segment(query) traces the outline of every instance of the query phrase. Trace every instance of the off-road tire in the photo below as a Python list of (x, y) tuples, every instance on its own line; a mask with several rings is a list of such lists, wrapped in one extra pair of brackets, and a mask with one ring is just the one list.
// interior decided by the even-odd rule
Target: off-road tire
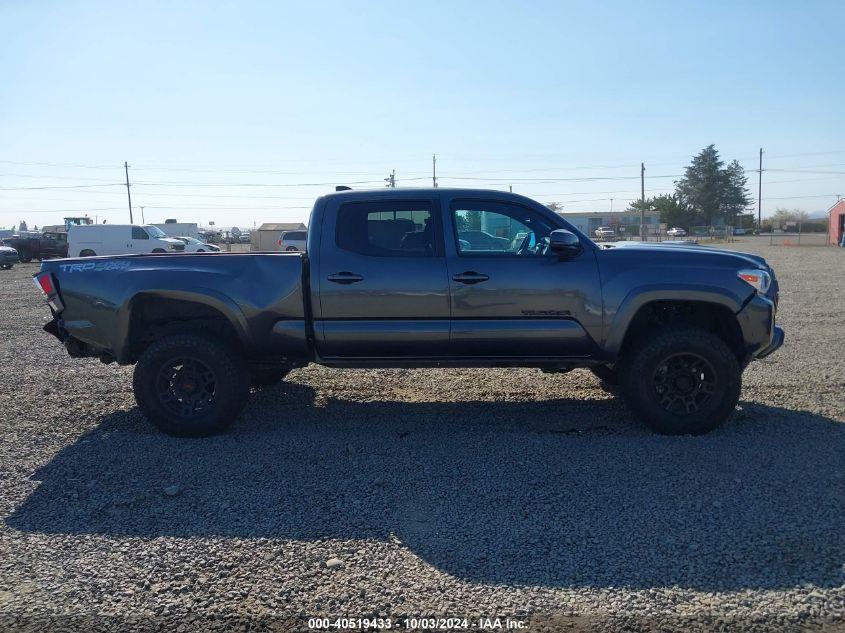
[[(141, 355), (134, 370), (133, 385), (136, 402), (147, 419), (165, 434), (180, 437), (204, 437), (218, 434), (226, 430), (242, 410), (249, 392), (249, 371), (242, 357), (234, 346), (209, 339), (197, 334), (178, 333), (166, 336), (152, 343)], [(162, 381), (160, 372), (167, 373), (167, 365), (177, 358), (195, 359), (214, 374), (214, 397), (205, 410), (193, 414), (181, 415), (169, 409), (160, 396)]]
[(251, 371), (251, 384), (256, 387), (264, 387), (276, 385), (283, 380), (285, 376), (289, 373), (290, 369), (286, 368), (253, 368)]
[[(658, 433), (668, 435), (698, 435), (706, 433), (720, 426), (734, 410), (739, 398), (741, 389), (741, 369), (735, 355), (719, 337), (705, 330), (687, 326), (667, 328), (650, 335), (649, 340), (629, 351), (621, 368), (621, 382), (622, 394), (634, 417)], [(684, 358), (699, 358), (706, 370), (690, 369), (693, 384), (706, 375), (700, 382), (709, 382), (709, 389), (700, 384), (690, 392), (689, 398), (706, 397), (697, 409), (691, 411), (683, 402), (673, 405), (687, 408), (686, 412), (671, 411), (661, 404), (661, 389), (665, 389), (665, 374), (658, 370), (674, 362), (683, 365)], [(681, 370), (676, 373), (685, 382), (686, 370)], [(688, 383), (682, 383), (680, 390), (686, 389)]]
[(604, 383), (611, 386), (617, 386), (619, 383), (619, 374), (616, 368), (608, 365), (597, 365), (589, 367), (589, 368), (592, 373)]

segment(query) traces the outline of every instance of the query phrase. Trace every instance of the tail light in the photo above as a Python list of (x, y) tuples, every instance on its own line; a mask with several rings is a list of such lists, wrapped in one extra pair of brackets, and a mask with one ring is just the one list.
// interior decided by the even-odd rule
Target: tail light
[(63, 302), (61, 301), (52, 276), (48, 271), (34, 275), (33, 279), (33, 283), (41, 292), (54, 312), (61, 312), (64, 308)]

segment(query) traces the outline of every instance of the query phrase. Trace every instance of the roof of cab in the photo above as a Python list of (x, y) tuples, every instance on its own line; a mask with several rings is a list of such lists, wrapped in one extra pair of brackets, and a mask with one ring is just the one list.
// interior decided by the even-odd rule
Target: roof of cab
[(431, 187), (423, 188), (385, 188), (374, 189), (350, 189), (332, 192), (321, 197), (327, 199), (339, 197), (352, 200), (357, 199), (364, 199), (371, 200), (375, 198), (403, 199), (426, 196), (447, 194), (451, 197), (486, 198), (508, 199), (524, 203), (530, 202), (536, 205), (541, 203), (522, 195), (506, 191), (490, 189), (458, 188), (442, 187), (435, 188)]

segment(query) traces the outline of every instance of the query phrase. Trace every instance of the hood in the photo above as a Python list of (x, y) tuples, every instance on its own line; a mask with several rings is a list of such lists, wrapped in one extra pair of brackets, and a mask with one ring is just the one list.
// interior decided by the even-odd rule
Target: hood
[(751, 265), (756, 268), (771, 270), (765, 259), (761, 256), (754, 254), (699, 245), (690, 241), (681, 241), (654, 243), (645, 243), (633, 242), (617, 242), (604, 245), (604, 251), (619, 251), (630, 255), (641, 254), (643, 258), (656, 258), (669, 262), (673, 261), (684, 262), (689, 258), (710, 259), (714, 261), (724, 259), (724, 261), (734, 260), (737, 265)]

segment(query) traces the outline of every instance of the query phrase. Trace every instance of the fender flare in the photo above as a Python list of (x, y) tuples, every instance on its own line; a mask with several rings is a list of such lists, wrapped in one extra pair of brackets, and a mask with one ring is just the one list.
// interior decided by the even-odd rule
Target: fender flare
[(127, 362), (129, 354), (129, 342), (131, 319), (134, 308), (139, 299), (143, 297), (157, 297), (201, 304), (217, 310), (225, 317), (233, 328), (238, 338), (245, 347), (252, 347), (252, 337), (248, 327), (247, 320), (240, 307), (229, 297), (212, 288), (198, 287), (189, 291), (166, 288), (155, 288), (133, 289), (127, 294), (118, 311), (116, 322), (116, 340), (122, 344), (114, 346), (116, 359), (120, 363)]
[(606, 331), (604, 348), (606, 353), (614, 355), (618, 354), (632, 321), (642, 307), (655, 301), (680, 301), (695, 302), (719, 305), (729, 309), (734, 316), (752, 296), (753, 292), (747, 298), (738, 296), (726, 288), (717, 286), (702, 284), (686, 284), (668, 283), (635, 287), (628, 293), (613, 313), (606, 315), (612, 320)]

